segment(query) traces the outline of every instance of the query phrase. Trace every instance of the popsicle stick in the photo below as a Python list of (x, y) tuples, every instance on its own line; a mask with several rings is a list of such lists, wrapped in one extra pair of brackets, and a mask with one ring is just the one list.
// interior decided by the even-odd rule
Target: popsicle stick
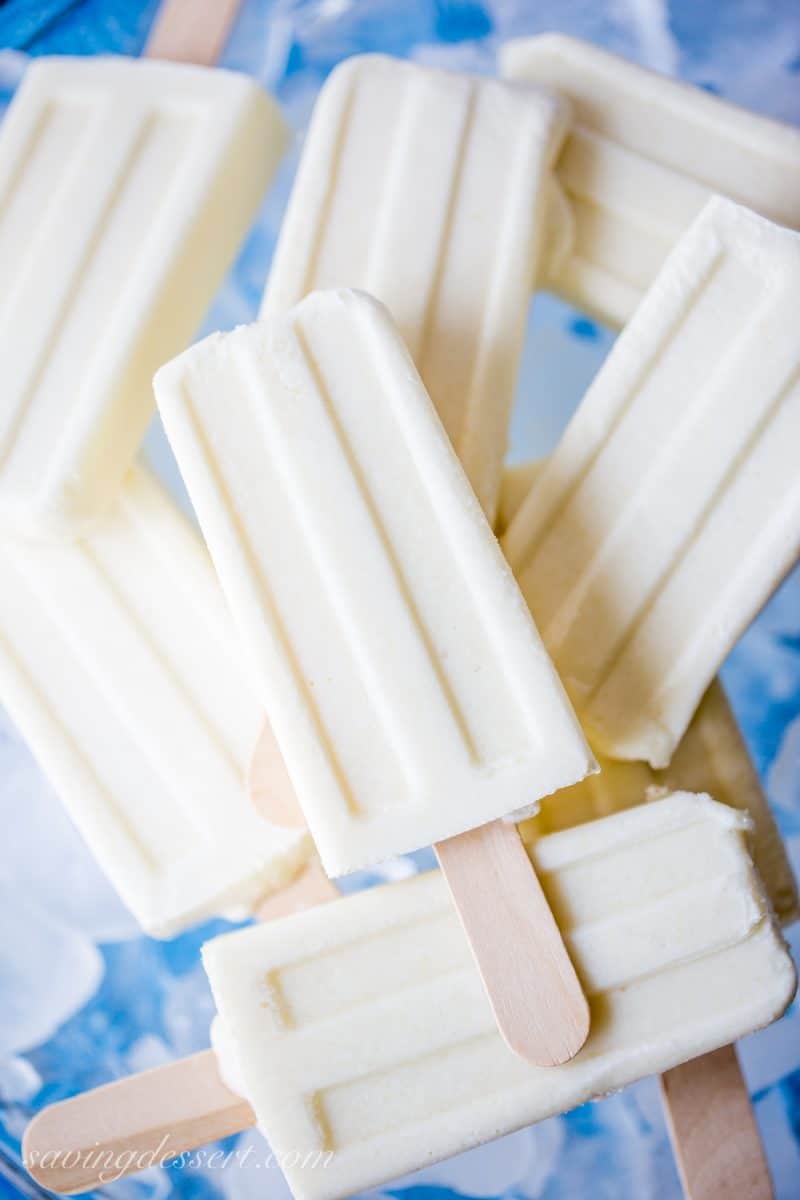
[(255, 916), (262, 921), (272, 920), (311, 908), (323, 903), (339, 898), (338, 890), (326, 874), (319, 860), (315, 859), (305, 867), (295, 879), (285, 887), (267, 897), (256, 909)]
[(212, 1050), (115, 1082), (46, 1108), (33, 1119), (25, 1131), (22, 1148), (26, 1169), (38, 1184), (60, 1194), (79, 1193), (168, 1160), (204, 1144), (251, 1127), (256, 1119), (248, 1103), (230, 1091), (222, 1082)]
[[(439, 843), (435, 849), (488, 994), (499, 1030), (509, 1047), (522, 1058), (542, 1066), (557, 1065), (572, 1059), (586, 1041), (589, 1029), (589, 1008), (557, 925), (515, 827), (500, 820)], [(249, 781), (251, 800), (264, 817), (280, 825), (296, 827), (305, 821), (271, 728), (266, 724), (251, 758)], [(338, 895), (319, 863), (313, 863), (290, 888), (267, 899), (258, 913), (264, 919), (311, 906)]]
[(204, 3), (193, 0), (165, 0), (159, 10), (144, 51), (146, 57), (211, 66), (217, 61), (228, 37), (241, 0), (214, 0)]
[[(305, 821), (283, 760), (271, 729), (267, 722), (257, 741), (250, 763), (248, 781), (250, 800), (259, 813), (274, 824), (291, 828), (303, 828)], [(316, 857), (297, 876), (289, 885), (267, 897), (258, 907), (255, 914), (261, 920), (271, 920), (338, 898), (339, 893)]]
[(672, 1069), (661, 1076), (661, 1087), (673, 1149), (687, 1200), (771, 1200), (774, 1194), (768, 1167), (755, 1118), (734, 1045), (730, 1045)]
[(270, 724), (265, 722), (251, 756), (248, 774), (248, 784), (250, 800), (261, 815), (274, 824), (290, 828), (304, 828), (306, 822)]
[(586, 1042), (589, 1030), (589, 1007), (556, 922), (515, 826), (502, 821), (495, 821), (437, 844), (435, 849), (488, 994), (500, 1033), (510, 1048), (519, 1056), (539, 1066), (560, 1065), (572, 1059)]

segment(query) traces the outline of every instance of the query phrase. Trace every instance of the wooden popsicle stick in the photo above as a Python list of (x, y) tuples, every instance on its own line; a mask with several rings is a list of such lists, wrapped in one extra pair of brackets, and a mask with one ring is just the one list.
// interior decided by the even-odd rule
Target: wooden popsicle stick
[(774, 1194), (766, 1158), (747, 1089), (734, 1046), (729, 1045), (672, 1069), (661, 1076), (661, 1087), (672, 1144), (685, 1195), (690, 1200), (771, 1200)]
[(277, 825), (290, 828), (301, 829), (306, 827), (306, 821), (270, 724), (265, 722), (252, 752), (248, 773), (248, 792), (251, 803), (264, 818)]
[(304, 911), (335, 899), (339, 898), (339, 892), (324, 870), (319, 860), (315, 859), (306, 866), (287, 886), (265, 898), (256, 909), (255, 916), (261, 921), (273, 920), (297, 912)]
[[(266, 819), (277, 825), (290, 828), (305, 828), (305, 821), (278, 746), (268, 722), (259, 736), (251, 758), (248, 777), (249, 796), (256, 810)], [(261, 920), (270, 920), (310, 908), (339, 897), (339, 893), (316, 856), (289, 885), (266, 897), (257, 908), (255, 915)]]
[(541, 1067), (566, 1063), (577, 1054), (588, 1038), (590, 1019), (588, 1004), (557, 924), (515, 825), (498, 820), (438, 843), (435, 850), (484, 983), (499, 1030), (509, 1048), (520, 1057)]
[(144, 50), (145, 57), (210, 66), (217, 61), (228, 37), (241, 0), (165, 0), (159, 10)]
[(220, 1078), (214, 1053), (210, 1050), (107, 1085), (43, 1109), (28, 1125), (22, 1143), (24, 1164), (35, 1181), (51, 1191), (66, 1195), (82, 1192), (166, 1161), (206, 1143), (237, 1133), (255, 1124), (255, 1116), (249, 1104), (226, 1087)]
[[(497, 821), (439, 843), (435, 849), (487, 992), (499, 1030), (509, 1047), (519, 1056), (542, 1067), (564, 1063), (576, 1055), (587, 1039), (589, 1028), (589, 1007), (559, 930), (514, 824)], [(271, 727), (266, 724), (255, 748), (250, 767), (250, 796), (258, 811), (275, 823), (297, 828), (305, 822)], [(322, 868), (316, 862), (297, 882), (298, 894), (290, 899), (303, 908), (327, 898)], [(275, 916), (292, 910), (284, 906), (284, 892), (266, 900), (260, 912)], [(337, 893), (328, 879), (330, 893)]]

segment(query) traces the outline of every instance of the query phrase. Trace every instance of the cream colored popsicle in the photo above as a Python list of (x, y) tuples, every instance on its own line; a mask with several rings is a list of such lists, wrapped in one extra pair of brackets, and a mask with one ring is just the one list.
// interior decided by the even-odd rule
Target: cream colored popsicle
[[(530, 850), (592, 1002), (593, 1019), (589, 1042), (573, 1063), (544, 1070), (525, 1065), (507, 1050), (497, 1032), (442, 881), (436, 873), (365, 893), (276, 922), (216, 939), (203, 950), (220, 1017), (215, 1043), (227, 1084), (247, 1097), (276, 1156), (288, 1153), (285, 1172), (297, 1200), (336, 1200), (583, 1102), (722, 1045), (781, 1015), (796, 986), (793, 965), (774, 925), (744, 844), (744, 817), (705, 798), (682, 794), (537, 841)], [(305, 1169), (292, 1163), (333, 1151), (328, 1165)]]
[(266, 289), (262, 314), (281, 314), (314, 289), (346, 286), (366, 290), (388, 306), (489, 519), (494, 511), (532, 283), (538, 272), (553, 162), (567, 129), (567, 104), (554, 95), (371, 55), (348, 59), (335, 70), (319, 95)]
[(592, 1033), (581, 1054), (566, 1066), (537, 1070), (508, 1051), (499, 1034), (440, 872), (378, 888), (293, 916), (213, 940), (203, 950), (220, 1016), (213, 1033), (227, 1087), (220, 1080), (212, 1054), (200, 1055), (52, 1106), (38, 1115), (24, 1136), (26, 1163), (38, 1181), (56, 1191), (84, 1191), (101, 1181), (103, 1165), (124, 1149), (129, 1170), (135, 1170), (138, 1153), (171, 1156), (259, 1121), (299, 1200), (335, 1200), (559, 1112), (726, 1043), (780, 1016), (794, 993), (795, 973), (746, 850), (745, 816), (697, 795), (678, 795), (542, 839), (528, 846), (592, 999)]
[(111, 503), (153, 413), (151, 379), (154, 369), (189, 342), (250, 223), (283, 148), (285, 132), (277, 107), (254, 81), (228, 71), (118, 58), (44, 58), (32, 62), (0, 128), (0, 267), (4, 284), (0, 304), (0, 350), (5, 378), (0, 405), (0, 524), (15, 534), (80, 534)]
[(240, 662), (240, 649), (213, 571), (200, 540), (164, 492), (143, 469), (131, 472), (111, 512), (99, 521), (88, 540), (55, 543), (5, 540), (0, 544), (0, 697), (100, 864), (147, 932), (164, 937), (205, 916), (250, 908), (266, 894), (288, 882), (312, 852), (308, 833), (274, 827), (259, 817), (249, 801), (243, 777), (264, 717)]
[[(548, 34), (506, 43), (500, 53), (501, 72), (510, 79), (553, 89), (568, 97), (576, 120), (557, 163), (558, 180), (569, 200), (573, 218), (572, 252), (550, 259), (548, 284), (577, 306), (616, 326), (627, 322), (670, 251), (713, 193), (720, 193), (781, 224), (800, 230), (800, 130), (748, 111), (696, 87), (661, 76), (588, 43), (560, 34)], [(553, 212), (562, 228), (560, 209)]]
[(287, 315), (202, 342), (160, 370), (154, 381), (161, 414), (235, 618), (244, 637), (260, 693), (326, 870), (333, 876), (439, 840), (519, 810), (592, 770), (592, 758), (527, 611), (400, 338), (383, 307), (362, 293), (333, 291), (311, 295)]
[(795, 452), (800, 440), (800, 365), (795, 316), (800, 304), (800, 237), (726, 200), (714, 198), (674, 250), (630, 324), (624, 330), (504, 538), (504, 550), (591, 741), (607, 757), (648, 760), (654, 767), (666, 766), (711, 679), (735, 641), (795, 561), (800, 547), (800, 483)]

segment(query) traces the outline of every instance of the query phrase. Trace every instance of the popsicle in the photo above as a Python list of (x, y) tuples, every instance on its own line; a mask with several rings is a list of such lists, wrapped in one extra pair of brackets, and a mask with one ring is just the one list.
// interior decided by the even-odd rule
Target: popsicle
[[(555, 89), (570, 99), (575, 122), (557, 163), (557, 178), (572, 207), (572, 253), (550, 257), (547, 284), (582, 309), (617, 327), (629, 319), (671, 250), (713, 193), (721, 193), (778, 223), (800, 230), (800, 130), (748, 111), (701, 89), (657, 74), (588, 43), (559, 33), (507, 42), (500, 51), (501, 73), (509, 79)], [(563, 238), (565, 227), (559, 207), (553, 211)]]
[[(507, 1037), (531, 1048), (547, 1012), (565, 1039), (560, 1055), (584, 1033), (585, 1006), (567, 995), (578, 984), (513, 827), (494, 823), (593, 770), (593, 759), (517, 588), (398, 332), (382, 305), (360, 292), (314, 292), (286, 315), (203, 341), (157, 372), (155, 386), (160, 412), (248, 654), (257, 686), (324, 866), (334, 876), (434, 842), (465, 921), (492, 995)], [(478, 871), (482, 853), (495, 910), (475, 883), (465, 898), (458, 879)], [(534, 906), (540, 914), (539, 958), (530, 953)], [(508, 915), (506, 945), (494, 937), (495, 922)], [(506, 958), (521, 936), (526, 948), (510, 965)]]
[[(0, 128), (0, 267), (4, 283), (0, 312), (0, 353), (4, 366), (4, 388), (0, 408), (0, 524), (13, 535), (72, 536), (82, 534), (112, 502), (153, 412), (151, 377), (157, 366), (187, 345), (248, 228), (282, 150), (286, 134), (277, 107), (254, 81), (232, 72), (155, 61), (61, 57), (32, 62)], [(154, 48), (168, 48), (176, 31), (165, 28)], [(217, 24), (210, 13), (197, 26)]]
[[(554, 832), (631, 807), (663, 791), (685, 790), (705, 793), (747, 813), (754, 823), (749, 838), (750, 850), (776, 915), (786, 925), (800, 917), (797, 885), (784, 844), (721, 681), (716, 678), (709, 687), (666, 769), (654, 770), (645, 763), (616, 761), (597, 755), (601, 771), (551, 797), (545, 797), (526, 830), (526, 837)], [(527, 461), (504, 471), (497, 517), (508, 526), (543, 467), (545, 460)], [(274, 776), (269, 782), (270, 791), (274, 793)]]
[(154, 383), (159, 407), (232, 610), (248, 642), (250, 663), (328, 874), (342, 874), (514, 812), (592, 769), (591, 756), (519, 595), (386, 309), (362, 293), (336, 290), (312, 295), (284, 317), (208, 338), (159, 370)]
[(720, 197), (712, 199), (673, 251), (631, 322), (627, 325), (503, 539), (506, 554), (591, 742), (606, 757), (645, 760), (655, 767), (666, 766), (706, 689), (734, 642), (796, 560), (800, 546), (800, 484), (795, 452), (800, 440), (800, 366), (795, 317), (800, 301), (800, 237)]
[(199, 537), (150, 475), (138, 467), (129, 474), (115, 504), (85, 541), (3, 540), (0, 544), (0, 698), (100, 864), (147, 932), (166, 937), (204, 916), (248, 911), (266, 894), (288, 882), (312, 853), (311, 839), (305, 831), (272, 826), (256, 813), (244, 788), (247, 762), (263, 721), (263, 712), (241, 664), (239, 644), (211, 565)]
[(554, 160), (568, 127), (566, 102), (551, 94), (371, 55), (349, 59), (335, 69), (318, 98), (264, 297), (262, 315), (282, 314), (312, 290), (344, 286), (363, 289), (382, 301), (392, 314), (488, 518), (493, 517), (532, 283), (538, 274)]
[(593, 1008), (592, 1033), (580, 1055), (566, 1066), (539, 1069), (524, 1063), (507, 1049), (497, 1031), (474, 965), (439, 872), (360, 893), (307, 912), (215, 939), (203, 951), (219, 1014), (214, 1040), (227, 1087), (220, 1081), (212, 1055), (199, 1056), (54, 1106), (36, 1117), (25, 1137), (26, 1160), (36, 1179), (57, 1191), (79, 1191), (98, 1182), (97, 1167), (41, 1160), (49, 1148), (146, 1151), (157, 1146), (166, 1157), (258, 1120), (298, 1200), (336, 1200), (609, 1092), (719, 1046), (781, 1016), (795, 991), (794, 969), (746, 850), (744, 815), (697, 795), (678, 794), (535, 842), (528, 847), (567, 937)]

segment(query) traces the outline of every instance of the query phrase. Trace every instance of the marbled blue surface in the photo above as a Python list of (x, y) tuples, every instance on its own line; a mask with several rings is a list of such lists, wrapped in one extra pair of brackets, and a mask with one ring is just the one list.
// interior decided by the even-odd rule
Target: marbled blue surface
[[(144, 939), (94, 864), (15, 733), (0, 714), (0, 815), (3, 843), (0, 872), (0, 1197), (27, 1190), (16, 1169), (21, 1131), (32, 1112), (52, 1100), (206, 1046), (212, 1003), (198, 957), (200, 943), (225, 926), (213, 923), (165, 944)], [(379, 50), (473, 70), (492, 70), (497, 45), (506, 38), (556, 28), (597, 42), (657, 69), (683, 77), (756, 109), (800, 124), (800, 13), (795, 0), (705, 0), (473, 0), (247, 0), (224, 59), (227, 65), (252, 73), (278, 96), (299, 136), (246, 246), (205, 326), (223, 329), (254, 316), (303, 132), (318, 87), (337, 60), (356, 51)], [(504, 1139), (381, 1189), (403, 1200), (450, 1200), (454, 1197), (628, 1197), (665, 1199), (681, 1195), (654, 1080), (648, 1080), (614, 1097)], [(794, 573), (740, 643), (724, 669), (725, 680), (796, 866), (800, 863), (800, 574)], [(610, 334), (546, 296), (534, 304), (513, 430), (512, 457), (516, 461), (548, 451), (611, 343)], [(156, 0), (6, 0), (0, 8), (0, 100), (8, 100), (32, 53), (140, 52)], [(800, 1196), (800, 1014), (795, 1006), (781, 1023), (741, 1043), (741, 1053), (780, 1198)], [(155, 1170), (115, 1185), (110, 1194), (120, 1197), (231, 1197), (276, 1200), (289, 1194), (278, 1172), (262, 1168), (263, 1141), (252, 1132), (227, 1145), (241, 1155), (253, 1146), (250, 1162), (223, 1170)], [(176, 473), (156, 425), (148, 436), (147, 453), (174, 482)], [(415, 869), (411, 861), (394, 865), (394, 875)]]

